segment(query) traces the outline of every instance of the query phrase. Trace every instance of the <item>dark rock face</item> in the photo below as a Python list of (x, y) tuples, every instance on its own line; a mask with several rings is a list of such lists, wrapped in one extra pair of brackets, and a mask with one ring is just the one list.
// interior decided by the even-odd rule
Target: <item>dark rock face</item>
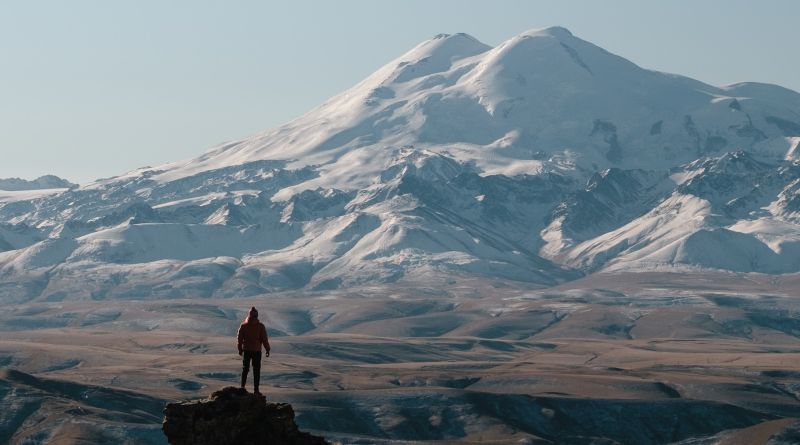
[(79, 185), (53, 175), (46, 175), (32, 180), (27, 180), (19, 178), (14, 178), (0, 179), (0, 190), (16, 191), (25, 190), (32, 190), (58, 188), (74, 188)]
[(198, 445), (223, 445), (227, 444), (246, 445), (250, 444), (257, 445), (273, 444), (290, 445), (329, 445), (324, 439), (299, 431), (294, 421), (294, 412), (291, 405), (283, 403), (267, 403), (265, 396), (252, 394), (243, 389), (227, 387), (214, 393), (206, 400), (168, 404), (164, 410), (165, 416), (162, 429), (170, 444), (175, 445), (191, 444)]

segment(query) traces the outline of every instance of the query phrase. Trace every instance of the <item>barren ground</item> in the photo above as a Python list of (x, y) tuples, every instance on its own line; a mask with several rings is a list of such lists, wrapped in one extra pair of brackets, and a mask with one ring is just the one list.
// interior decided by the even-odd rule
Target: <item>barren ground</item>
[(161, 409), (166, 401), (204, 397), (221, 386), (238, 384), (240, 365), (233, 335), (250, 305), (258, 307), (270, 332), (273, 354), (262, 365), (262, 391), (273, 400), (293, 403), (301, 427), (346, 443), (406, 443), (413, 440), (443, 443), (588, 443), (590, 437), (607, 439), (596, 443), (708, 443), (745, 444), (792, 443), (798, 439), (795, 417), (800, 418), (800, 317), (794, 277), (642, 274), (601, 276), (552, 289), (532, 290), (497, 283), (463, 282), (435, 291), (402, 286), (321, 293), (288, 293), (245, 299), (33, 302), (4, 308), (0, 323), (0, 442), (39, 443), (165, 443), (160, 431)]

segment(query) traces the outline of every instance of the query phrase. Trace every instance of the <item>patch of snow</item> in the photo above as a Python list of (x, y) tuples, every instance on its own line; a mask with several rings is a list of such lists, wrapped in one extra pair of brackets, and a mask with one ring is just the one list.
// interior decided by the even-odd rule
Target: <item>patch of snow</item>
[(22, 201), (26, 201), (62, 193), (68, 190), (67, 188), (57, 188), (53, 189), (45, 189), (23, 190), (16, 191), (0, 190), (0, 203), (6, 203)]

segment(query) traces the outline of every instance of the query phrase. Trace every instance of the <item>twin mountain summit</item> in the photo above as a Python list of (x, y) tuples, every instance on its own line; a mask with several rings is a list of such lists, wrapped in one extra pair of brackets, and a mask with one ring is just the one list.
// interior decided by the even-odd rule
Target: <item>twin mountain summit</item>
[(800, 93), (760, 82), (715, 87), (686, 77), (648, 70), (578, 38), (562, 27), (525, 32), (493, 48), (466, 34), (439, 35), (422, 43), (346, 91), (283, 126), (219, 146), (194, 159), (141, 169), (76, 187), (43, 190), (38, 193), (0, 193), (0, 288), (5, 302), (46, 301), (79, 298), (246, 296), (291, 289), (322, 290), (385, 283), (442, 284), (468, 279), (506, 280), (547, 286), (593, 274), (611, 272), (719, 270), (776, 274), (800, 271)]

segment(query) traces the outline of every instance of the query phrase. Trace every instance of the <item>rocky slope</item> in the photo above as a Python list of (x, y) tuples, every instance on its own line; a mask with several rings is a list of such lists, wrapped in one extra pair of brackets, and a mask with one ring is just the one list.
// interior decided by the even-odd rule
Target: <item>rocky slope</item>
[(716, 87), (689, 78), (647, 70), (556, 27), (522, 33), (493, 48), (465, 34), (436, 36), (384, 66), (362, 82), (284, 126), (214, 148), (198, 158), (136, 171), (51, 194), (0, 200), (0, 293), (4, 301), (252, 295), (290, 289), (326, 289), (402, 281), (440, 285), (468, 277), (517, 281), (545, 287), (599, 271), (716, 269), (777, 274), (800, 271), (800, 232), (797, 228), (800, 186), (800, 94), (774, 85), (747, 83)]
[(189, 444), (196, 445), (243, 445), (254, 444), (311, 445), (324, 445), (329, 444), (324, 439), (300, 432), (294, 421), (294, 412), (290, 404), (267, 403), (264, 396), (255, 395), (239, 388), (227, 387), (212, 394), (209, 399), (195, 402), (171, 403), (166, 406), (163, 430), (170, 444), (175, 445)]
[(156, 425), (159, 419), (159, 412), (164, 403), (161, 399), (117, 388), (83, 384), (60, 379), (37, 376), (5, 367), (9, 364), (0, 360), (0, 444), (45, 444), (126, 443), (158, 444), (163, 440)]

